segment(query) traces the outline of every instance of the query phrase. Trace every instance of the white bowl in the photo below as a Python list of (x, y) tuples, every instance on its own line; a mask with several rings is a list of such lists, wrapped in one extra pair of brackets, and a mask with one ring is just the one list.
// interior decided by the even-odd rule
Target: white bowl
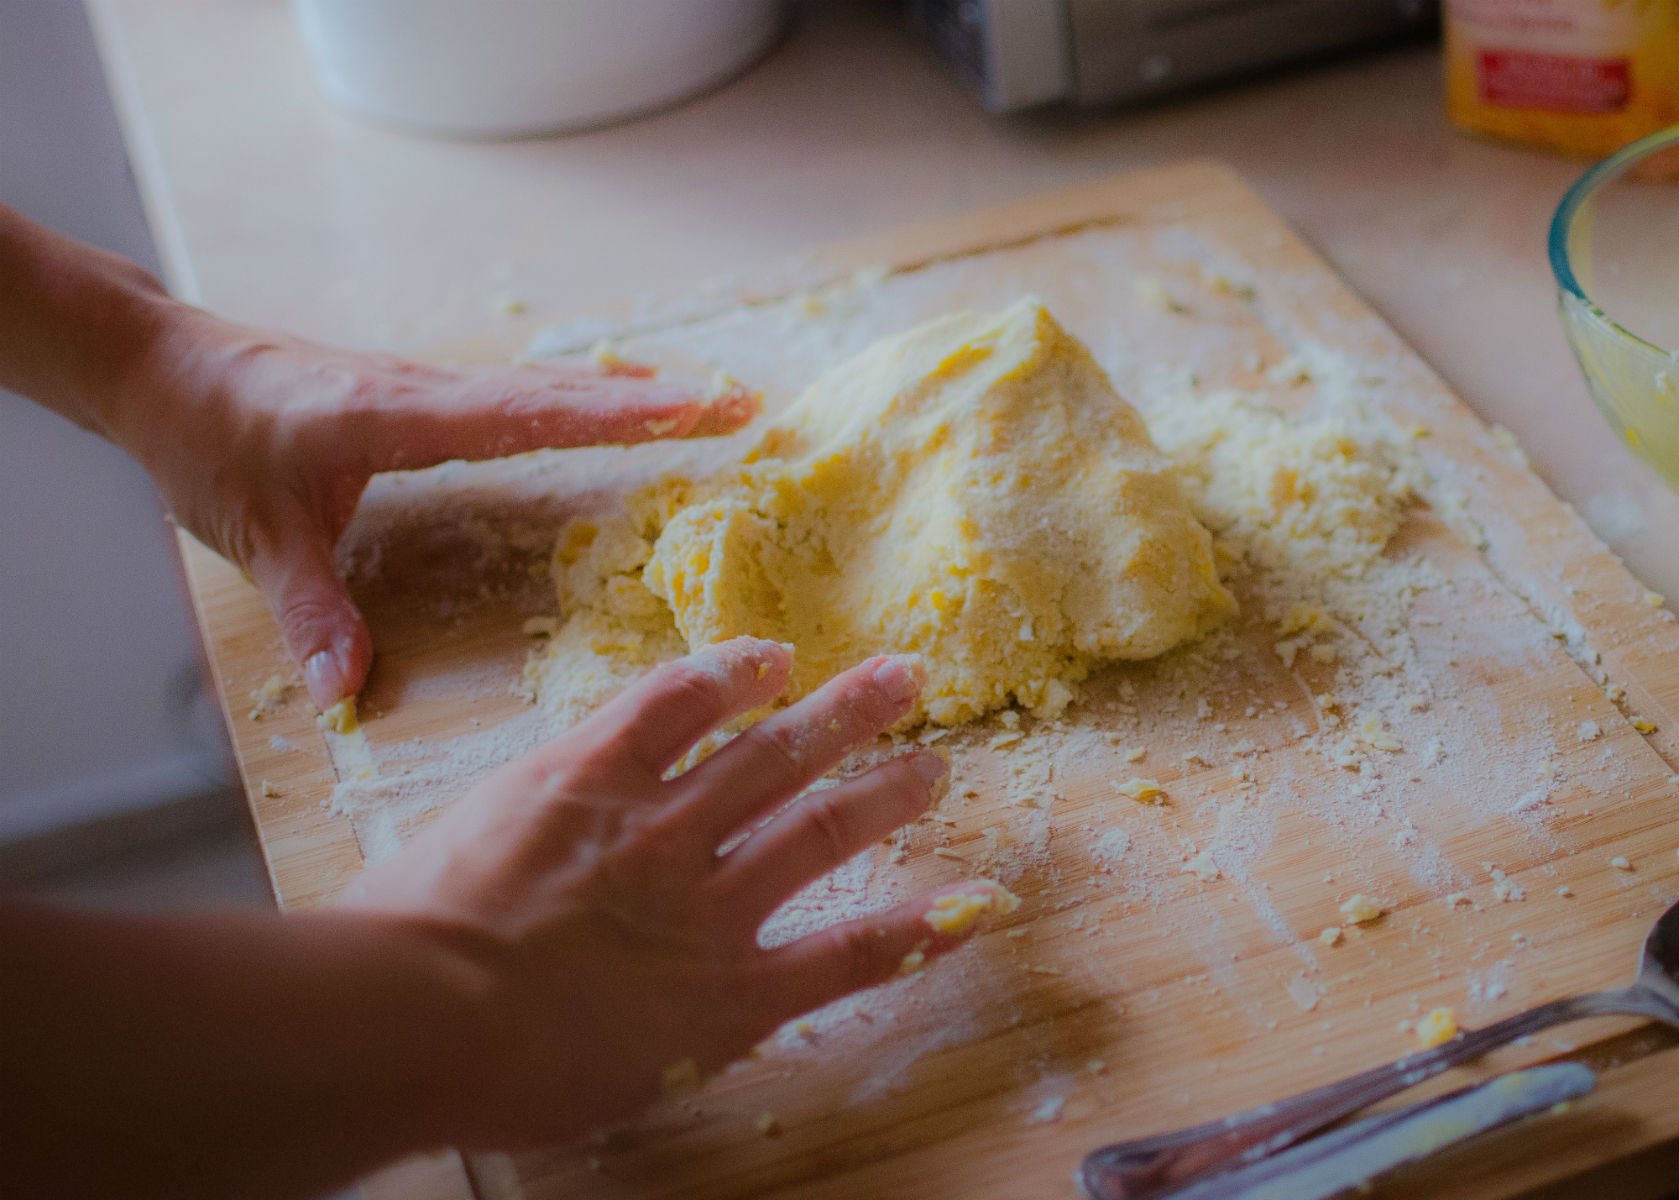
[(361, 115), (418, 132), (467, 137), (517, 137), (564, 131), (616, 120), (670, 104), (716, 84), (748, 66), (780, 33), (786, 14), (785, 0), (292, 0), (323, 91), (337, 103)]

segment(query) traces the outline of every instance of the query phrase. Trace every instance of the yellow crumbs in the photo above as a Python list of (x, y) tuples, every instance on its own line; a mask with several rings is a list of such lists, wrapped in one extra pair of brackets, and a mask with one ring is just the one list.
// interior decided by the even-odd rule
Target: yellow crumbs
[(293, 686), (283, 675), (275, 674), (269, 677), (257, 688), (252, 690), (250, 697), (253, 706), (248, 715), (250, 720), (255, 721), (282, 708), (289, 698)]
[(346, 697), (317, 716), (316, 723), (321, 728), (340, 735), (353, 734), (359, 728), (354, 697)]
[(1418, 1021), (1415, 1027), (1416, 1035), (1425, 1048), (1433, 1048), (1444, 1044), (1454, 1039), (1459, 1033), (1454, 1011), (1447, 1007), (1440, 1007), (1433, 1010)]
[(1140, 803), (1162, 805), (1166, 803), (1166, 793), (1156, 780), (1134, 777), (1127, 782), (1114, 784), (1116, 791)]
[(1339, 910), (1348, 920), (1355, 924), (1364, 924), (1374, 921), (1383, 915), (1384, 910), (1378, 902), (1368, 895), (1357, 893), (1340, 905)]
[(982, 920), (1013, 913), (1020, 905), (1019, 898), (1002, 885), (990, 880), (981, 880), (969, 890), (943, 895), (937, 898), (924, 916), (926, 923), (936, 932), (948, 935), (960, 935), (966, 933)]

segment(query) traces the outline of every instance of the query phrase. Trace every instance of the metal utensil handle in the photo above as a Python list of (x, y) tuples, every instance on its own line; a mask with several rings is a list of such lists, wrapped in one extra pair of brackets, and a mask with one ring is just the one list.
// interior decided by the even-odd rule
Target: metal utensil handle
[(1596, 1075), (1581, 1063), (1565, 1062), (1512, 1072), (1489, 1081), (1345, 1124), (1264, 1158), (1206, 1174), (1169, 1192), (1169, 1200), (1321, 1200), (1340, 1195), (1403, 1163), (1420, 1161), (1442, 1149), (1592, 1090)]
[(1173, 1186), (1224, 1163), (1256, 1160), (1293, 1143), (1328, 1124), (1518, 1038), (1572, 1020), (1601, 1015), (1642, 1015), (1675, 1024), (1673, 1009), (1644, 988), (1635, 986), (1556, 1000), (1464, 1034), (1450, 1042), (1297, 1095), (1196, 1126), (1102, 1147), (1086, 1157), (1080, 1176), (1092, 1200), (1141, 1200), (1153, 1191)]

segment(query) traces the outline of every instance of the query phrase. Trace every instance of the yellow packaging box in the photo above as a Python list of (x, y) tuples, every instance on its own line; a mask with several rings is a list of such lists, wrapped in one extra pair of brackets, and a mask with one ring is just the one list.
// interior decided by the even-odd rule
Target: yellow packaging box
[(1679, 0), (1445, 0), (1446, 105), (1450, 119), (1464, 129), (1575, 155), (1601, 158), (1639, 137), (1679, 121)]

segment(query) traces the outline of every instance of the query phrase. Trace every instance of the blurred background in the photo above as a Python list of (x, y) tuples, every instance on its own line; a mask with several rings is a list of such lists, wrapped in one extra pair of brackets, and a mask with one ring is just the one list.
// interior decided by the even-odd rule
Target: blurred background
[[(269, 891), (242, 792), (235, 787), (226, 734), (206, 685), (201, 652), (161, 502), (144, 472), (113, 446), (30, 403), (0, 391), (0, 664), (0, 878), (64, 900), (133, 908), (268, 902)], [(0, 200), (38, 222), (161, 271), (85, 13), (80, 3), (3, 0), (0, 4)]]

